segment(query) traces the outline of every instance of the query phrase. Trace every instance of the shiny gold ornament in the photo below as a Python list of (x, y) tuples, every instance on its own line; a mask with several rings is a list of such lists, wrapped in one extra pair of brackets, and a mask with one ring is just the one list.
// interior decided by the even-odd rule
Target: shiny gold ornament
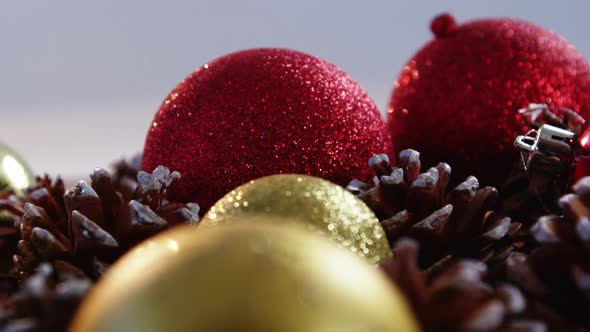
[(34, 178), (29, 167), (18, 154), (8, 147), (0, 143), (0, 197), (13, 193), (19, 194), (20, 193), (34, 182)]
[(181, 226), (161, 234), (142, 243), (114, 265), (86, 298), (69, 331), (101, 332), (112, 331), (143, 331), (211, 331), (316, 332), (397, 331), (412, 332), (417, 330), (415, 321), (401, 294), (378, 270), (319, 235), (308, 232), (299, 225), (278, 225), (267, 220), (258, 220), (249, 224), (239, 223), (202, 229)]
[(286, 174), (268, 176), (254, 180), (233, 190), (217, 202), (206, 214), (202, 224), (211, 225), (243, 220), (243, 216), (269, 215), (280, 221), (287, 219), (306, 224), (328, 235), (342, 246), (347, 248), (374, 263), (391, 256), (391, 251), (383, 229), (373, 212), (361, 201), (341, 187), (328, 181), (319, 178), (303, 175)]

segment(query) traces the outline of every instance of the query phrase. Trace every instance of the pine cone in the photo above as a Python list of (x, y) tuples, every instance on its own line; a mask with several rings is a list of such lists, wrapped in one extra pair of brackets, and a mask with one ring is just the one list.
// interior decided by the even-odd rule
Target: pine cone
[(421, 174), (419, 152), (412, 150), (405, 150), (400, 153), (399, 164), (396, 168), (390, 165), (388, 156), (384, 154), (376, 155), (370, 158), (369, 165), (376, 174), (371, 185), (357, 180), (351, 181), (347, 188), (367, 204), (378, 216), (390, 242), (394, 244), (396, 240), (407, 236), (417, 240), (421, 243), (420, 265), (426, 267), (445, 256), (477, 258), (487, 263), (502, 261), (510, 253), (514, 246), (514, 242), (520, 235), (521, 224), (514, 222), (508, 217), (498, 215), (493, 210), (496, 206), (498, 191), (492, 187), (479, 188), (479, 182), (473, 175), (447, 193), (446, 188), (450, 179), (451, 167), (443, 162)]
[(548, 214), (555, 214), (560, 212), (558, 203), (559, 197), (567, 192), (571, 174), (571, 170), (569, 166), (561, 161), (558, 157), (546, 155), (539, 152), (534, 152), (528, 160), (526, 171), (523, 161), (516, 162), (501, 191), (502, 211), (508, 215), (519, 216), (519, 220), (529, 225), (533, 224), (539, 217)]
[(43, 261), (64, 260), (84, 271), (89, 278), (96, 279), (103, 273), (107, 266), (135, 244), (171, 225), (182, 223), (198, 223), (199, 205), (168, 202), (166, 198), (166, 190), (169, 185), (180, 177), (178, 172), (170, 172), (167, 168), (160, 166), (151, 174), (141, 172), (137, 173), (138, 184), (132, 198), (125, 199), (123, 194), (115, 190), (110, 174), (105, 169), (97, 169), (90, 175), (91, 185), (82, 180), (74, 189), (64, 194), (63, 182), (59, 179), (54, 183), (48, 177), (40, 178), (35, 186), (25, 191), (24, 198), (11, 205), (14, 211), (20, 211), (21, 215), (15, 222), (20, 238), (13, 261), (16, 269), (22, 279), (34, 272), (37, 266)]
[[(198, 223), (199, 205), (191, 203), (187, 204), (166, 201), (166, 189), (181, 175), (161, 166), (149, 174), (128, 166), (124, 163), (119, 163), (113, 176), (103, 169), (97, 169), (90, 175), (91, 183), (79, 182), (72, 191), (65, 192), (63, 181), (59, 178), (54, 182), (47, 176), (37, 179), (36, 184), (25, 190), (23, 196), (0, 201), (0, 210), (6, 211), (3, 227), (16, 231), (4, 234), (3, 239), (17, 237), (16, 253), (13, 258), (14, 274), (0, 274), (0, 331), (60, 331), (65, 330), (78, 305), (94, 282), (105, 272), (109, 265), (134, 245), (152, 235), (172, 225), (183, 223)], [(125, 194), (123, 192), (132, 188), (134, 192)], [(136, 181), (131, 180), (130, 176), (136, 176)], [(22, 281), (19, 288), (18, 279)]]
[(19, 197), (12, 195), (5, 199), (0, 199), (0, 278), (5, 275), (8, 275), (12, 269), (13, 265), (11, 261), (13, 256), (16, 252), (16, 247), (19, 240), (18, 228), (15, 227), (17, 221), (24, 212), (22, 209), (22, 204), (24, 204)]
[[(548, 153), (535, 152), (531, 153), (522, 151), (520, 160), (515, 163), (513, 168), (502, 188), (502, 211), (508, 215), (518, 215), (520, 221), (528, 225), (535, 223), (538, 218), (546, 214), (559, 214), (558, 198), (568, 192), (573, 170), (571, 164), (576, 148), (572, 146), (572, 156), (554, 156)], [(560, 107), (550, 107), (545, 104), (531, 104), (527, 107), (518, 111), (532, 128), (539, 129), (545, 124), (567, 130), (577, 135), (581, 134), (585, 121), (582, 117), (571, 109)], [(559, 157), (565, 158), (562, 161)]]
[(141, 170), (142, 154), (138, 154), (129, 160), (122, 159), (112, 165), (113, 172), (112, 173), (112, 181), (116, 191), (120, 192), (125, 200), (131, 200), (137, 188), (138, 183), (137, 180), (137, 175)]
[(426, 271), (421, 271), (417, 264), (419, 244), (415, 241), (410, 239), (400, 239), (393, 250), (393, 258), (381, 264), (381, 268), (398, 287), (406, 297), (412, 308), (424, 331), (450, 332), (467, 331), (477, 332), (482, 331), (519, 331), (528, 332), (546, 331), (545, 323), (526, 318), (526, 301), (522, 293), (515, 287), (509, 284), (501, 284), (495, 287), (485, 282), (483, 278), (486, 273), (486, 264), (473, 260), (461, 260), (451, 263), (444, 259)]
[(514, 253), (506, 261), (506, 278), (516, 283), (530, 295), (536, 302), (541, 314), (551, 318), (554, 330), (581, 331), (590, 331), (590, 176), (578, 181), (573, 188), (573, 193), (564, 195), (558, 202), (563, 212), (561, 216), (553, 215), (543, 216), (532, 226), (529, 232), (540, 245), (529, 254), (521, 253)]
[(3, 331), (36, 332), (65, 331), (78, 306), (91, 287), (93, 282), (85, 276), (85, 273), (65, 261), (56, 260), (51, 264), (46, 262), (39, 265), (35, 273), (23, 282), (19, 289), (13, 289), (13, 294), (8, 300), (4, 300), (2, 310), (0, 314), (0, 322)]

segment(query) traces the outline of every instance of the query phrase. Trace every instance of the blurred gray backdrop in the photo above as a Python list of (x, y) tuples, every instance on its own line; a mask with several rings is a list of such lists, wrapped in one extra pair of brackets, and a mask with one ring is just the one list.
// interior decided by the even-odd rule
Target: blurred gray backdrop
[(280, 1), (167, 1), (141, 0), (139, 1), (0, 1), (0, 140), (16, 148), (37, 172), (59, 173), (68, 177), (87, 174), (96, 166), (106, 167), (113, 160), (141, 150), (148, 125), (160, 102), (177, 83), (196, 67), (228, 52), (251, 47), (286, 47), (304, 51), (328, 60), (346, 71), (363, 85), (380, 108), (385, 109), (393, 81), (408, 58), (431, 37), (429, 24), (432, 17), (445, 10), (453, 13), (459, 22), (482, 17), (505, 16), (526, 19), (558, 32), (575, 45), (586, 58), (590, 56), (589, 19), (590, 1), (443, 1), (330, 1), (308, 0)]

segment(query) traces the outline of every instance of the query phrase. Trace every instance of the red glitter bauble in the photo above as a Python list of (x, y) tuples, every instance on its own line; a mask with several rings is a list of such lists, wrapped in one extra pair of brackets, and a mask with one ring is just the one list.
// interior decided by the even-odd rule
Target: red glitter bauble
[(281, 173), (297, 173), (318, 176), (343, 185), (354, 177), (369, 177), (367, 161), (373, 153), (392, 152), (391, 138), (377, 107), (364, 90), (347, 74), (328, 62), (304, 53), (285, 49), (253, 49), (229, 54), (203, 66), (183, 80), (168, 96), (156, 114), (147, 137), (144, 150), (142, 168), (148, 172), (161, 164), (180, 172), (183, 179), (178, 186), (171, 188), (170, 194), (174, 200), (198, 202), (204, 210), (233, 188), (258, 177)]
[(413, 148), (422, 152), (421, 158), (428, 166), (440, 161), (447, 161), (453, 168), (453, 173), (459, 175), (454, 179), (461, 180), (471, 174), (476, 175), (485, 185), (500, 185), (518, 156), (512, 144), (517, 135), (525, 133), (530, 127), (516, 111), (530, 103), (544, 103), (573, 109), (587, 119), (590, 111), (590, 72), (587, 63), (574, 47), (556, 34), (530, 23), (509, 19), (485, 19), (457, 25), (452, 16), (445, 14), (435, 18), (430, 27), (436, 37), (417, 52), (403, 69), (395, 85), (389, 109), (389, 124), (397, 150)]

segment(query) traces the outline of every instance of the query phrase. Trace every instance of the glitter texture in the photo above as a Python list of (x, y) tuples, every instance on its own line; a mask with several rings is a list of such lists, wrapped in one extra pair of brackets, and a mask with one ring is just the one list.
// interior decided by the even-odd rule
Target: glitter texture
[(374, 263), (391, 256), (391, 251), (382, 228), (373, 212), (360, 200), (339, 186), (325, 180), (309, 176), (288, 174), (270, 176), (254, 180), (233, 190), (215, 204), (207, 213), (202, 223), (207, 225), (229, 223), (242, 220), (249, 216), (272, 216), (277, 220), (294, 222), (309, 225), (314, 229), (326, 234), (342, 246)]
[(171, 188), (170, 193), (173, 200), (197, 202), (205, 209), (231, 189), (250, 180), (266, 175), (282, 173), (300, 173), (323, 177), (344, 186), (352, 177), (369, 177), (365, 161), (373, 154), (392, 150), (389, 132), (376, 106), (366, 93), (350, 76), (329, 63), (304, 53), (283, 49), (253, 49), (227, 55), (205, 65), (187, 77), (170, 93), (155, 116), (146, 140), (142, 168), (150, 171), (161, 164), (182, 173), (182, 184)]
[(436, 37), (417, 53), (403, 69), (395, 85), (389, 109), (389, 125), (398, 151), (408, 148), (416, 149), (422, 152), (421, 158), (429, 167), (443, 160), (453, 166), (453, 173), (458, 175), (454, 180), (461, 181), (470, 174), (476, 175), (484, 185), (500, 185), (518, 155), (512, 145), (515, 138), (530, 129), (517, 113), (518, 109), (533, 102), (571, 108), (587, 119), (590, 111), (590, 73), (587, 63), (574, 47), (556, 34), (540, 27), (525, 22), (508, 19), (491, 19), (479, 20), (456, 26), (453, 17), (445, 13), (433, 21), (431, 27)]

